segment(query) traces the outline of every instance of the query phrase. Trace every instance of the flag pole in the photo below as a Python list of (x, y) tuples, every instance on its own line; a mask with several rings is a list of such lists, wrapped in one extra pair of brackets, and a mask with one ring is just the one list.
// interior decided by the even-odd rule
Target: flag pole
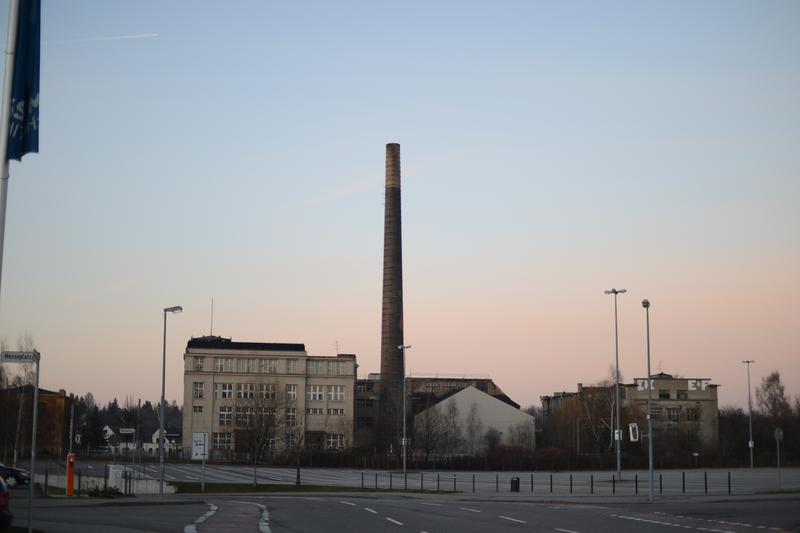
[(2, 101), (0, 112), (0, 166), (0, 214), (0, 288), (2, 284), (2, 274), (5, 228), (7, 204), (9, 173), (9, 164), (7, 150), (10, 125), (10, 117), (11, 97), (14, 74), (14, 70), (19, 19), (19, 0), (10, 0), (9, 5), (8, 35), (6, 48), (4, 78)]

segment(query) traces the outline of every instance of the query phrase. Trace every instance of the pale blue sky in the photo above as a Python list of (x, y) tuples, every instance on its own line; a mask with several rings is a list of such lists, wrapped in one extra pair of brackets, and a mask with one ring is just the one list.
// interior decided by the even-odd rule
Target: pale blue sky
[[(398, 141), (402, 148), (407, 341), (410, 371), (490, 374), (513, 399), (527, 406), (545, 394), (601, 379), (613, 357), (611, 302), (602, 289), (626, 286), (620, 317), (622, 371), (626, 377), (644, 376), (642, 296), (653, 300), (654, 361), (663, 360), (663, 370), (719, 382), (722, 403), (744, 403), (744, 358), (756, 358), (755, 377), (780, 369), (791, 393), (800, 393), (800, 209), (800, 2), (731, 2), (148, 2), (43, 0), (40, 152), (12, 165), (0, 318), (0, 335), (10, 340), (31, 331), (44, 355), (43, 386), (83, 393), (90, 390), (104, 400), (129, 394), (155, 399), (160, 387), (161, 307), (182, 304), (187, 312), (170, 319), (169, 398), (180, 397), (180, 356), (188, 336), (208, 333), (210, 298), (216, 301), (215, 333), (241, 340), (305, 342), (311, 354), (332, 354), (337, 339), (343, 351), (356, 352), (363, 373), (378, 370), (384, 144)], [(152, 33), (159, 37), (81, 42), (65, 41)]]

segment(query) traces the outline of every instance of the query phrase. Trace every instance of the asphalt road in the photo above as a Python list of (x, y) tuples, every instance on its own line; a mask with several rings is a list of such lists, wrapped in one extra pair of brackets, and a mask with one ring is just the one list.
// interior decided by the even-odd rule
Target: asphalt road
[[(88, 500), (36, 500), (34, 527), (47, 533), (61, 533), (74, 531), (120, 533), (147, 531), (192, 533), (196, 532), (259, 531), (267, 533), (348, 531), (393, 532), (505, 532), (528, 531), (569, 533), (644, 532), (656, 533), (678, 528), (686, 530), (719, 533), (741, 533), (763, 531), (800, 531), (800, 506), (797, 499), (790, 501), (744, 501), (712, 503), (627, 504), (617, 505), (555, 504), (472, 499), (450, 495), (404, 497), (396, 494), (351, 494), (340, 493), (301, 496), (209, 495), (205, 498), (173, 497), (164, 502), (138, 499), (108, 503)], [(24, 518), (14, 523), (25, 527)]]
[[(581, 495), (619, 496), (646, 495), (648, 490), (648, 471), (623, 471), (623, 481), (618, 481), (610, 471), (580, 472), (493, 472), (437, 471), (411, 472), (405, 477), (400, 473), (383, 470), (367, 470), (320, 468), (302, 468), (301, 481), (306, 484), (360, 487), (373, 488), (400, 488), (453, 491), (473, 493), (473, 476), (475, 493), (486, 494), (509, 491), (511, 477), (520, 477), (520, 491), (542, 495)], [(656, 472), (654, 490), (656, 494), (672, 495), (691, 494), (728, 495), (728, 473), (732, 494), (748, 494), (776, 490), (778, 486), (777, 471), (773, 468), (750, 469), (668, 470)], [(253, 478), (253, 468), (245, 465), (206, 465), (205, 480), (211, 483), (251, 483)], [(258, 467), (258, 483), (294, 484), (296, 472), (292, 467)], [(167, 463), (165, 477), (166, 481), (186, 481), (199, 482), (201, 478), (201, 465)], [(782, 490), (800, 490), (800, 468), (783, 468), (781, 478)], [(102, 476), (107, 462), (79, 461), (78, 465), (84, 474)], [(150, 477), (159, 478), (158, 463), (146, 463), (132, 467)], [(52, 471), (64, 470), (62, 464), (48, 464)]]

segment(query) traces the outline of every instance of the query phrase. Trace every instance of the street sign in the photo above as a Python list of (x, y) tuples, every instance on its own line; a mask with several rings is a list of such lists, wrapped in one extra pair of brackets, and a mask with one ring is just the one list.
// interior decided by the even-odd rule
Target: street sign
[(136, 431), (135, 428), (120, 428), (119, 431), (120, 434), (135, 434)]
[(616, 441), (620, 441), (621, 439), (621, 430), (617, 429), (615, 430), (614, 431), (614, 438)]
[(204, 432), (192, 432), (192, 447), (191, 460), (200, 460), (207, 457), (207, 451), (208, 433)]
[(778, 442), (782, 441), (783, 439), (783, 432), (782, 428), (776, 428), (774, 431), (774, 439)]
[(630, 441), (633, 442), (638, 442), (639, 440), (639, 428), (637, 423), (629, 423), (629, 431)]
[(749, 448), (754, 448), (754, 441), (750, 440), (748, 443)]
[(29, 363), (38, 362), (40, 358), (40, 355), (38, 351), (34, 350), (35, 351), (4, 351), (0, 352), (0, 362), (7, 363)]

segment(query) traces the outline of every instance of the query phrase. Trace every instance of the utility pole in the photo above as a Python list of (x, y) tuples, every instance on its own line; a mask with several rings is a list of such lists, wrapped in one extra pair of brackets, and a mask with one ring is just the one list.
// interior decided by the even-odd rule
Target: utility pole
[(749, 424), (749, 442), (748, 442), (750, 457), (750, 468), (754, 469), (754, 447), (752, 423), (752, 408), (751, 395), (750, 372), (750, 365), (756, 361), (754, 360), (745, 360), (741, 362), (747, 365), (748, 400)]
[(618, 318), (617, 295), (627, 293), (626, 289), (619, 289), (614, 288), (605, 291), (605, 294), (614, 294), (614, 300), (615, 336), (615, 353), (616, 357), (615, 376), (615, 391), (616, 423), (614, 433), (614, 437), (616, 452), (617, 476), (621, 480), (621, 443), (620, 398), (619, 386), (620, 382), (619, 361), (618, 326)]

